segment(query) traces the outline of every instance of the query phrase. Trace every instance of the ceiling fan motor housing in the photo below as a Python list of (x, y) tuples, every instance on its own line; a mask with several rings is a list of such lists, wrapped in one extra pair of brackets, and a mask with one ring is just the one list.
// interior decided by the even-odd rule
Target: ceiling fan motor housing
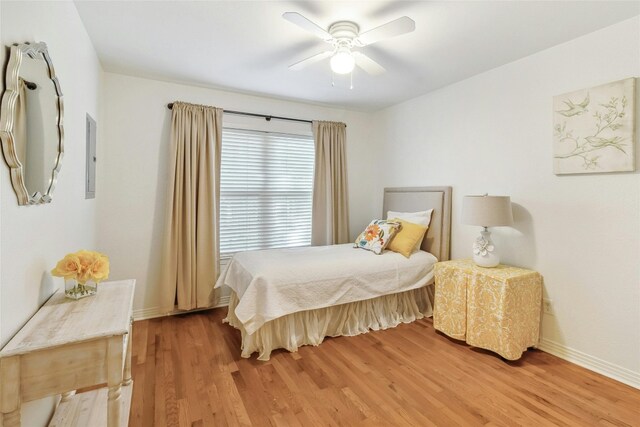
[(328, 32), (330, 33), (334, 40), (332, 41), (336, 47), (352, 47), (354, 44), (354, 39), (356, 39), (359, 33), (359, 27), (356, 23), (349, 21), (339, 21), (332, 24), (329, 28)]

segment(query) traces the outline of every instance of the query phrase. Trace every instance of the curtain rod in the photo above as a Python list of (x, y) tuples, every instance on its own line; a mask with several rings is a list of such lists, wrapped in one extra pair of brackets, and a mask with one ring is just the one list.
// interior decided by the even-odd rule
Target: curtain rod
[[(299, 119), (286, 117), (268, 115), (253, 113), (237, 111), (229, 110), (223, 110), (225, 114), (245, 115), (243, 116), (259, 117), (263, 118), (267, 121), (274, 119), (290, 121), (298, 122), (307, 123), (311, 124), (313, 122), (310, 120)], [(168, 109), (173, 109), (173, 103), (172, 103), (167, 104)]]

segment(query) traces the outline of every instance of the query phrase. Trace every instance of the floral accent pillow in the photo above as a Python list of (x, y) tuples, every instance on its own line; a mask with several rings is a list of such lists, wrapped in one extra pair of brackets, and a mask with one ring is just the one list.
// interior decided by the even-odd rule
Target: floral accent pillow
[(401, 224), (397, 222), (386, 220), (373, 220), (367, 227), (358, 237), (355, 242), (354, 248), (360, 248), (371, 251), (379, 255), (383, 252), (391, 240), (392, 237), (397, 233), (400, 228)]

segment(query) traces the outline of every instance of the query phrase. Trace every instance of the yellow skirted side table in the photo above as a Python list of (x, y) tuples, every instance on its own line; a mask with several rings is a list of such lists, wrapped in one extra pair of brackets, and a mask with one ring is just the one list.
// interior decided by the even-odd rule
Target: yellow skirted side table
[(494, 351), (509, 360), (518, 360), (527, 348), (538, 344), (542, 294), (542, 276), (536, 271), (502, 265), (492, 268), (477, 267), (471, 259), (440, 262), (435, 265), (435, 296), (433, 320), (435, 328), (453, 338), (466, 341), (469, 345)]

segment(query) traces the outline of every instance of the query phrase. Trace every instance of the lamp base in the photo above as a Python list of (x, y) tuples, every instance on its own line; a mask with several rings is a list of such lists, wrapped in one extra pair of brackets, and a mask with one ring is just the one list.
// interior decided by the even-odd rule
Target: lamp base
[(491, 240), (489, 231), (486, 229), (481, 231), (481, 235), (475, 241), (473, 247), (473, 260), (477, 266), (490, 268), (499, 265), (500, 259)]

